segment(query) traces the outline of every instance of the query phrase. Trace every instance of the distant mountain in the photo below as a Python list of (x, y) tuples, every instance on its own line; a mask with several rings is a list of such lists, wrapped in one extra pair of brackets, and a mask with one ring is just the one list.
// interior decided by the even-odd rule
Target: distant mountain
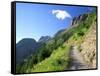
[(39, 44), (33, 39), (29, 38), (25, 38), (23, 39), (16, 44), (16, 62), (18, 63), (22, 61), (35, 51), (39, 46)]
[(51, 39), (49, 36), (42, 36), (37, 43), (34, 39), (30, 38), (25, 38), (20, 41), (16, 44), (16, 63), (20, 63), (21, 62), (33, 53), (42, 45), (42, 43), (46, 42)]
[(58, 31), (55, 35), (55, 37), (59, 37), (59, 35), (65, 31), (66, 31), (66, 29), (62, 29)]
[(43, 42), (41, 43), (46, 42), (52, 38), (49, 36), (43, 36), (37, 41), (39, 42)]

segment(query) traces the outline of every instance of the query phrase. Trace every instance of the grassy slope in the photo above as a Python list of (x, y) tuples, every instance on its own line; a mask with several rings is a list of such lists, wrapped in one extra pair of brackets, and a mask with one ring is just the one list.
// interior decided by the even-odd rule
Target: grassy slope
[[(47, 58), (35, 66), (33, 70), (32, 68), (32, 72), (41, 72), (54, 71), (64, 70), (68, 67), (68, 63), (70, 59), (69, 58), (69, 54), (70, 46), (67, 44), (63, 44), (62, 46), (55, 50), (53, 52), (49, 58)], [(66, 46), (68, 47), (65, 47)]]

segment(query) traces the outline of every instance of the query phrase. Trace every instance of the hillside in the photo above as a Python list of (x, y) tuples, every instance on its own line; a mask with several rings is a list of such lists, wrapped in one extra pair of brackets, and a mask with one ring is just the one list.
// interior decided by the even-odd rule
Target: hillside
[(90, 64), (91, 68), (95, 68), (96, 66), (96, 24), (95, 22), (91, 28), (90, 28), (88, 33), (86, 34), (85, 38), (80, 47), (81, 51), (81, 55), (83, 56), (85, 60), (88, 64), (89, 66)]
[(34, 52), (36, 48), (36, 44), (37, 44), (35, 40), (30, 38), (25, 38), (23, 39), (16, 44), (16, 62), (19, 63), (21, 62), (26, 58), (32, 53)]
[[(22, 73), (39, 72), (43, 72), (54, 71), (58, 71), (69, 70), (86, 69), (96, 68), (96, 13), (95, 11), (93, 12), (87, 13), (74, 18), (71, 27), (68, 29), (62, 29), (57, 32), (54, 37), (50, 39), (47, 43), (43, 43), (32, 55), (27, 58), (27, 61), (25, 61), (22, 63), (17, 65), (16, 72), (18, 73)], [(71, 57), (72, 53), (72, 51), (73, 51), (76, 53), (74, 57), (78, 56), (77, 60), (81, 63), (81, 62), (86, 65), (86, 66), (85, 65), (86, 68), (83, 68), (80, 66), (80, 68), (78, 68), (76, 67), (80, 65), (78, 64), (77, 65), (73, 63), (73, 57)], [(75, 46), (78, 52), (75, 51), (75, 48), (73, 50), (73, 46), (74, 48)], [(72, 66), (76, 68), (72, 69), (71, 68)], [(78, 59), (80, 56), (81, 60), (79, 59)], [(87, 66), (90, 68), (86, 67)]]
[(47, 42), (52, 38), (49, 36), (43, 36), (37, 41), (43, 43)]

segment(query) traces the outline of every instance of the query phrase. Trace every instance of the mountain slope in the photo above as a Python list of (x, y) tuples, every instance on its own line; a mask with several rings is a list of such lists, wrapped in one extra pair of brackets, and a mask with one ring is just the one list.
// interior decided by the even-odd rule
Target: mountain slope
[[(76, 45), (78, 50), (81, 53), (86, 51), (83, 51), (87, 49), (84, 49), (86, 46), (83, 45), (86, 40), (84, 39), (88, 39), (87, 43), (88, 45), (89, 41), (88, 37), (93, 37), (91, 36), (87, 36), (90, 31), (91, 31), (93, 30), (89, 30), (94, 26), (92, 24), (96, 22), (96, 13), (95, 11), (93, 12), (84, 14), (79, 17), (76, 17), (73, 21), (73, 25), (68, 29), (62, 30), (57, 32), (57, 34), (55, 34), (55, 36), (46, 43), (43, 43), (41, 47), (39, 47), (38, 51), (30, 56), (30, 57), (26, 59), (29, 60), (21, 65), (17, 66), (17, 72), (20, 73), (38, 72), (40, 72), (54, 71), (69, 70), (71, 66), (70, 64), (72, 63), (71, 61), (70, 54), (72, 47), (72, 46)], [(95, 49), (96, 47), (97, 46), (93, 45), (89, 47), (91, 47), (94, 46)], [(81, 48), (81, 44), (82, 45), (85, 47), (83, 48)], [(93, 39), (96, 35), (94, 33)], [(93, 59), (92, 58), (93, 62), (95, 60), (95, 56), (93, 61)], [(86, 52), (88, 51), (89, 52), (88, 47), (87, 51)], [(96, 64), (95, 61), (94, 64)], [(90, 33), (91, 34), (94, 32)]]
[(85, 60), (88, 64), (89, 66), (90, 64), (91, 68), (96, 68), (96, 25), (94, 22), (93, 26), (89, 29), (89, 31), (85, 37), (85, 38), (82, 44), (80, 45), (81, 53)]
[(35, 51), (37, 46), (35, 45), (37, 44), (35, 40), (33, 39), (26, 38), (24, 39), (23, 39), (19, 42), (17, 43), (16, 48), (16, 61), (17, 63), (21, 62), (26, 58), (28, 58), (26, 57)]
[(40, 42), (44, 43), (50, 40), (52, 38), (49, 36), (43, 36), (37, 41)]
[[(55, 50), (54, 51), (55, 53), (52, 53), (49, 58), (46, 59), (41, 62), (35, 66), (34, 65), (34, 70), (33, 68), (32, 72), (42, 72), (53, 71), (68, 70), (70, 69), (71, 65), (69, 64), (73, 63), (69, 60), (71, 60), (69, 55), (70, 54), (65, 52), (69, 52), (72, 50), (68, 49), (67, 50), (68, 46), (70, 47), (74, 45), (78, 46), (81, 45), (84, 40), (85, 36), (89, 31), (89, 30), (92, 26), (92, 25), (95, 21), (95, 17), (96, 17), (95, 13), (91, 13), (89, 14), (85, 14), (86, 17), (85, 18), (83, 14), (81, 17), (83, 16), (84, 18), (84, 20), (83, 20), (78, 23), (77, 23), (77, 27), (76, 25), (75, 23), (75, 25), (76, 27), (70, 28), (69, 30), (66, 30), (62, 32), (63, 34), (60, 33), (59, 37), (58, 39), (63, 36), (64, 36), (65, 33), (68, 35), (67, 33), (70, 33), (71, 35), (70, 34), (68, 39), (67, 37), (66, 40), (63, 44), (61, 47), (61, 45)], [(90, 69), (93, 68), (89, 66), (88, 68), (87, 62), (86, 64), (84, 60), (84, 62), (85, 63), (81, 62), (83, 65), (84, 63), (84, 68), (83, 67), (83, 66), (78, 65), (79, 68), (75, 68), (75, 70), (79, 69)], [(59, 58), (58, 61), (54, 59), (56, 58), (55, 57)], [(62, 59), (63, 55), (64, 56), (65, 61), (63, 60)], [(95, 48), (96, 48), (94, 44), (93, 46)], [(92, 51), (86, 50), (90, 52)], [(94, 38), (96, 36), (95, 34)], [(65, 46), (62, 46), (64, 45), (65, 43)], [(58, 49), (61, 48), (61, 50)], [(62, 56), (61, 53), (63, 54)], [(51, 55), (53, 54), (53, 56)], [(82, 58), (84, 58), (83, 56)], [(78, 50), (79, 52), (79, 49)]]

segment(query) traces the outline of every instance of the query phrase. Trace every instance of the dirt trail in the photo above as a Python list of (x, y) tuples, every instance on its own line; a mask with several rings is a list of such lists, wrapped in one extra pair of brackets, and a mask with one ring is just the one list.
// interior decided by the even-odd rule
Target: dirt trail
[(70, 66), (71, 64), (70, 70), (85, 69), (89, 69), (89, 67), (84, 60), (82, 56), (77, 48), (77, 46), (73, 46), (70, 54), (72, 61), (71, 59), (71, 63)]

